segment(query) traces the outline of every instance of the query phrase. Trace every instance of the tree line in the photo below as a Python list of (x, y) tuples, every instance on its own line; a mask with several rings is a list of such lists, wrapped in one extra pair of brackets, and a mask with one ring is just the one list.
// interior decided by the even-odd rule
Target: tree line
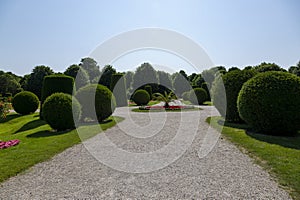
[[(11, 96), (23, 90), (32, 92), (41, 98), (41, 91), (44, 77), (53, 74), (64, 74), (72, 77), (76, 80), (75, 85), (77, 90), (82, 87), (91, 84), (97, 83), (105, 86), (111, 89), (111, 79), (114, 74), (119, 74), (124, 76), (126, 90), (128, 94), (128, 99), (136, 89), (140, 89), (150, 85), (152, 88), (153, 92), (163, 93), (165, 91), (174, 91), (176, 95), (180, 96), (191, 88), (203, 87), (209, 90), (217, 77), (233, 70), (242, 70), (237, 67), (232, 67), (227, 70), (224, 66), (218, 66), (205, 70), (200, 73), (193, 73), (189, 75), (183, 70), (177, 72), (172, 74), (164, 71), (155, 70), (150, 63), (144, 63), (139, 66), (136, 71), (118, 72), (113, 66), (109, 65), (104, 66), (101, 71), (96, 61), (93, 58), (87, 57), (81, 59), (80, 63), (69, 66), (63, 73), (59, 72), (55, 72), (48, 66), (41, 65), (34, 67), (31, 73), (23, 76), (19, 76), (10, 72), (5, 72), (0, 70), (0, 92), (1, 96)], [(287, 71), (275, 63), (268, 63), (264, 62), (256, 66), (248, 66), (243, 69), (252, 69), (259, 72), (270, 71)], [(297, 65), (289, 67), (288, 72), (300, 76), (300, 60)]]

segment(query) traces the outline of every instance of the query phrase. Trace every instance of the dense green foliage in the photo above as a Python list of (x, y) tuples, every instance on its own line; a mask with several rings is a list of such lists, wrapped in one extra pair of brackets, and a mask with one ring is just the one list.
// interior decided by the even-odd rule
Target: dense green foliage
[(12, 100), (12, 105), (14, 109), (17, 113), (25, 115), (27, 114), (34, 113), (38, 108), (39, 104), (39, 100), (37, 96), (33, 93), (28, 91), (24, 91), (15, 95)]
[(101, 75), (98, 83), (107, 87), (107, 88), (111, 88), (111, 83), (113, 74), (116, 74), (116, 70), (110, 65), (106, 65), (103, 69), (101, 73)]
[(150, 96), (148, 92), (146, 90), (138, 89), (140, 90), (136, 90), (133, 95), (132, 99), (138, 106), (142, 105), (146, 105), (148, 104), (150, 100)]
[(45, 66), (41, 65), (43, 66), (36, 66), (33, 70), (29, 77), (28, 78), (27, 83), (26, 90), (30, 91), (37, 95), (40, 100), (41, 98), (42, 89), (44, 77), (49, 75), (53, 74), (52, 68)]
[(287, 72), (266, 72), (258, 75), (246, 82), (243, 86), (239, 94), (238, 101), (238, 108), (241, 118), (254, 128), (256, 130), (263, 133), (281, 135), (293, 134), (300, 130), (300, 78)]
[(189, 101), (190, 99), (190, 92), (192, 91), (187, 91), (182, 94), (182, 99), (186, 101)]
[(90, 83), (97, 83), (99, 79), (100, 75), (100, 71), (96, 61), (92, 58), (88, 57), (81, 59), (81, 63), (78, 65), (81, 67), (88, 73)]
[(0, 94), (3, 96), (8, 93), (12, 93), (10, 94), (14, 95), (18, 92), (22, 91), (21, 85), (20, 84), (16, 79), (15, 77), (7, 73), (2, 73), (4, 74), (0, 75)]
[(189, 82), (185, 76), (181, 73), (177, 73), (175, 76), (173, 83), (173, 88), (174, 86), (175, 93), (177, 97), (181, 97), (183, 93), (192, 89), (192, 88)]
[(276, 64), (274, 63), (268, 63), (264, 62), (259, 65), (254, 67), (255, 70), (259, 72), (275, 71), (287, 71)]
[(68, 94), (62, 93), (55, 93), (48, 97), (47, 97), (43, 105), (42, 104), (43, 110), (43, 118), (51, 127), (52, 128), (58, 131), (63, 131), (69, 129), (75, 128), (75, 121), (79, 121), (81, 114), (81, 107), (79, 103), (75, 98)]
[(222, 76), (222, 80), (221, 78), (216, 80), (213, 90), (213, 101), (215, 106), (223, 117), (226, 118), (226, 121), (235, 122), (240, 122), (242, 121), (239, 115), (237, 107), (237, 101), (238, 95), (244, 83), (251, 78), (256, 74), (256, 72), (252, 70), (244, 70), (242, 71), (238, 70), (234, 70), (230, 72), (229, 72)]
[(134, 90), (135, 90), (141, 87), (142, 86), (149, 84), (154, 83), (158, 84), (158, 80), (156, 72), (154, 68), (148, 63), (144, 63), (139, 67), (137, 68), (135, 73), (133, 77), (133, 81), (132, 86)]
[(90, 83), (89, 78), (88, 72), (78, 65), (74, 64), (69, 67), (68, 67), (64, 73), (66, 75), (74, 78), (75, 82), (75, 85), (77, 90), (82, 87), (88, 85)]
[(157, 71), (158, 78), (159, 82), (160, 85), (165, 87), (166, 88), (170, 90), (172, 90), (173, 86), (172, 85), (172, 81), (170, 76), (171, 75), (166, 72), (162, 71)]
[(205, 100), (210, 101), (211, 101), (211, 99), (209, 87), (208, 83), (204, 82), (201, 84), (201, 88), (203, 88), (207, 93), (207, 99)]
[(189, 100), (190, 100), (192, 104), (201, 105), (206, 101), (207, 97), (207, 92), (202, 88), (195, 88), (189, 92)]
[(110, 90), (112, 91), (115, 97), (116, 101), (116, 106), (118, 107), (127, 106), (128, 104), (127, 97), (126, 93), (125, 80), (124, 74), (120, 74), (121, 73), (117, 74), (113, 74), (111, 78)]
[(97, 120), (100, 122), (111, 116), (111, 115), (115, 109), (116, 105), (116, 101), (115, 98), (110, 90), (106, 87), (102, 85), (98, 84), (93, 84), (84, 87), (80, 89), (79, 90), (75, 96), (81, 105), (82, 107), (82, 120), (88, 119)]
[(153, 94), (151, 85), (146, 85), (144, 88), (148, 93), (150, 96), (150, 101), (152, 98), (152, 94)]

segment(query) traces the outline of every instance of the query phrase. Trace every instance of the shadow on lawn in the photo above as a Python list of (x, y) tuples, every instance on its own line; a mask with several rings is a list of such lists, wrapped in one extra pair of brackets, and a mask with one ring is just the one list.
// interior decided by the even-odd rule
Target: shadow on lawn
[(26, 137), (31, 138), (49, 137), (54, 136), (61, 135), (66, 133), (72, 130), (60, 131), (60, 132), (45, 130), (43, 131), (35, 132), (35, 133), (27, 135)]
[(11, 115), (7, 115), (6, 118), (0, 120), (0, 123), (10, 122), (8, 121), (15, 119), (19, 117), (22, 117), (22, 115), (16, 114), (9, 114)]
[(25, 131), (32, 129), (34, 129), (41, 126), (45, 125), (46, 123), (45, 121), (38, 119), (35, 120), (30, 122), (29, 122), (24, 125), (18, 130), (14, 133), (17, 133)]
[(244, 123), (243, 124), (233, 123), (224, 122), (224, 120), (220, 120), (219, 119), (218, 124), (222, 125), (223, 122), (225, 127), (227, 127), (241, 129), (245, 130), (246, 134), (250, 137), (260, 141), (269, 143), (270, 144), (274, 144), (279, 145), (284, 147), (289, 148), (300, 150), (300, 135), (299, 131), (298, 134), (294, 136), (279, 136), (267, 135), (260, 133), (254, 132), (249, 125), (248, 125)]

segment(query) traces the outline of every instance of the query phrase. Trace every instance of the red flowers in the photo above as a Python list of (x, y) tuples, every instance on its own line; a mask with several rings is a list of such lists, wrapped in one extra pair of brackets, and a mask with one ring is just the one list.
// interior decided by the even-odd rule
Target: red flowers
[(20, 141), (16, 139), (17, 140), (11, 140), (6, 142), (2, 141), (0, 141), (0, 149), (8, 148), (9, 147), (14, 146), (20, 143)]

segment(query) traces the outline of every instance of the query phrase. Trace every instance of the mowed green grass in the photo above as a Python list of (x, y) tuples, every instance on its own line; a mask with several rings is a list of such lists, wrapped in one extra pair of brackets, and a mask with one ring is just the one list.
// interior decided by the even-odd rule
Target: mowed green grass
[[(294, 199), (300, 199), (300, 134), (294, 137), (286, 137), (270, 136), (251, 132), (249, 127), (246, 125), (235, 124), (229, 123), (225, 123), (225, 126), (223, 127), (222, 134), (228, 139), (239, 147), (244, 152), (248, 154), (260, 165), (269, 172), (273, 176), (278, 180), (279, 184), (289, 192)], [(207, 122), (212, 124), (211, 125), (215, 128), (221, 132), (221, 126), (218, 122), (223, 119), (220, 117), (207, 118)]]
[[(63, 151), (65, 149), (81, 142), (81, 140), (76, 130), (72, 130), (63, 132), (55, 132), (43, 121), (39, 119), (39, 114), (35, 113), (30, 115), (23, 116), (16, 114), (9, 114), (6, 119), (0, 121), (0, 140), (5, 141), (15, 139), (19, 139), (20, 143), (16, 146), (5, 149), (0, 149), (0, 182), (1, 182), (27, 169), (35, 164), (46, 160), (52, 157), (56, 154)], [(99, 133), (99, 124), (84, 125), (78, 128), (81, 129), (80, 133), (87, 133), (84, 137), (86, 139), (92, 137)], [(102, 130), (105, 130), (113, 126), (118, 122), (122, 121), (124, 118), (116, 117), (112, 117), (105, 122), (100, 124)]]

